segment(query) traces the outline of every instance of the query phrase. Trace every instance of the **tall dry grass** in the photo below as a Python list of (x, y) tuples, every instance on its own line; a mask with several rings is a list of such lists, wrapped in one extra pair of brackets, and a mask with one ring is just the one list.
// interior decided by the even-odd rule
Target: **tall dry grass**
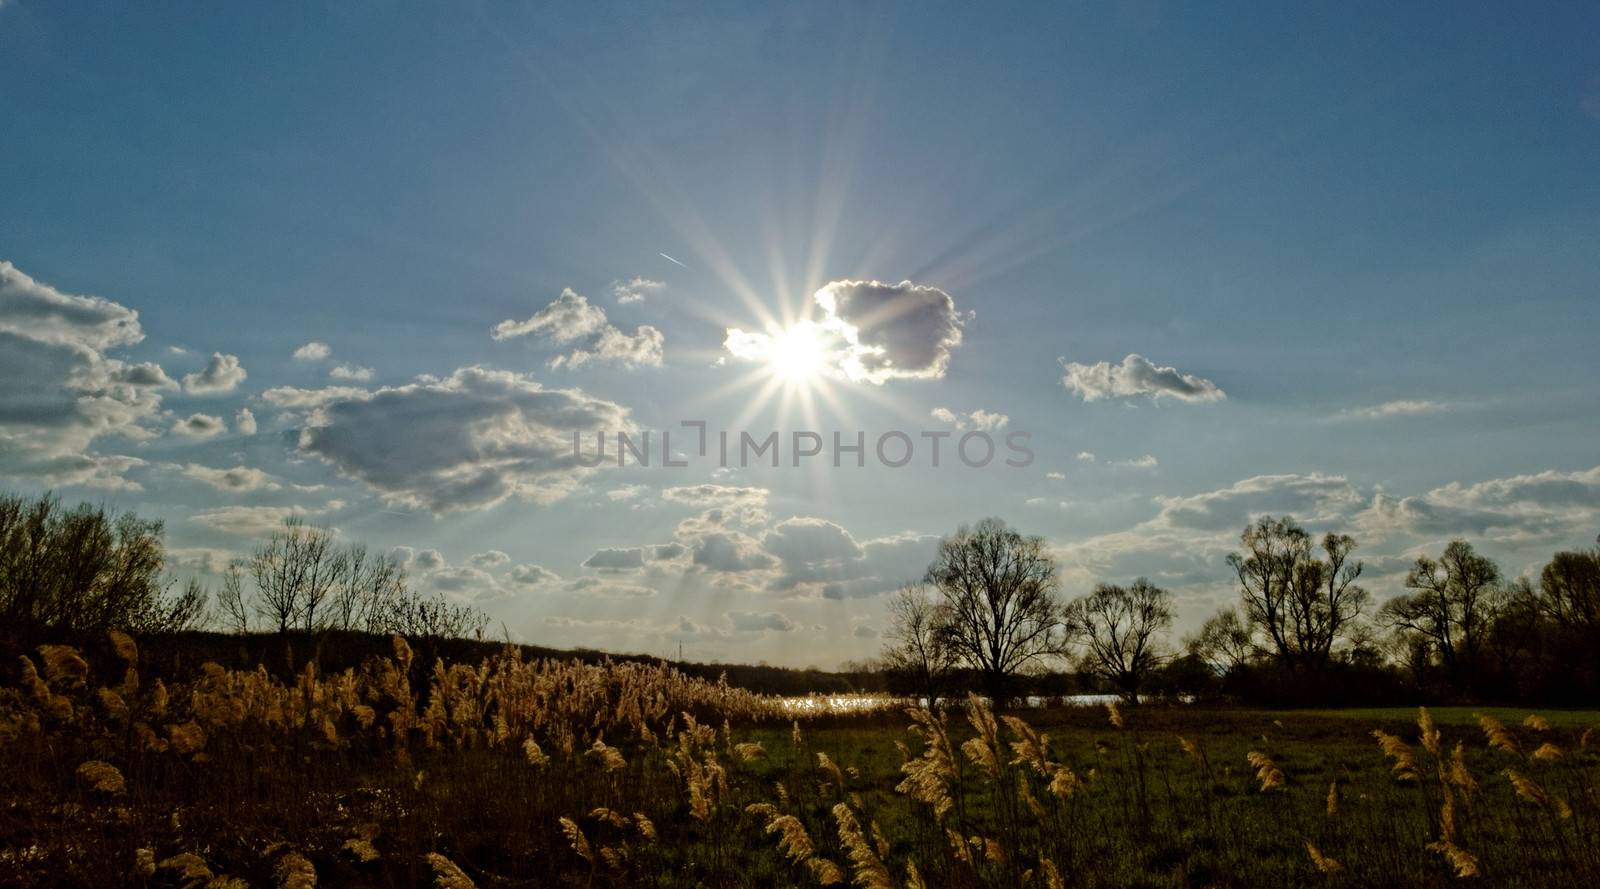
[(283, 886), (793, 886), (929, 887), (1360, 884), (1448, 885), (1467, 879), (1506, 885), (1600, 885), (1600, 758), (1583, 735), (1534, 718), (1512, 727), (1485, 715), (1476, 728), (1440, 725), (1424, 708), (1413, 726), (1387, 725), (1362, 736), (1321, 722), (1309, 736), (1280, 721), (1135, 708), (1091, 714), (996, 715), (975, 696), (958, 712), (910, 709), (904, 728), (880, 715), (837, 716), (686, 676), (664, 666), (524, 660), (511, 652), (473, 664), (420, 663), (399, 637), (390, 656), (326, 676), (309, 667), (291, 681), (209, 665), (172, 684), (141, 674), (136, 641), (117, 634), (98, 652), (48, 645), (21, 659), (0, 695), (0, 731), (8, 766), (0, 775), (0, 882), (18, 885)]

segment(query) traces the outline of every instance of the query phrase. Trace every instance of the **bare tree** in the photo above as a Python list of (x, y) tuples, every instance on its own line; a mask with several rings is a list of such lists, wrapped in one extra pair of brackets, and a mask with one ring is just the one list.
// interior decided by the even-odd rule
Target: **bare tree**
[(343, 553), (344, 569), (333, 592), (331, 623), (342, 629), (383, 629), (375, 626), (404, 590), (404, 570), (396, 557), (372, 555), (363, 544), (353, 544)]
[(406, 636), (431, 640), (451, 638), (473, 638), (481, 640), (488, 623), (488, 616), (481, 611), (468, 605), (456, 603), (437, 593), (431, 598), (421, 596), (413, 591), (408, 590), (395, 600), (386, 620), (389, 625), (385, 630)]
[(995, 518), (986, 518), (973, 527), (964, 527), (941, 541), (937, 557), (926, 573), (926, 581), (941, 592), (946, 619), (941, 626), (941, 640), (961, 662), (977, 672), (996, 707), (1006, 706), (1014, 676), (1059, 651), (1055, 564), (1040, 537), (1026, 537)]
[(954, 663), (955, 655), (940, 629), (949, 622), (946, 610), (935, 598), (927, 583), (907, 583), (896, 592), (889, 605), (889, 622), (882, 659), (888, 669), (908, 677), (919, 693), (924, 696), (930, 709), (936, 707), (942, 682)]
[(1084, 647), (1083, 666), (1092, 673), (1113, 684), (1127, 701), (1137, 701), (1140, 688), (1153, 669), (1164, 660), (1157, 637), (1172, 626), (1171, 593), (1140, 578), (1127, 587), (1100, 583), (1089, 596), (1076, 599), (1064, 609), (1064, 624), (1068, 640)]
[(1458, 539), (1448, 544), (1438, 562), (1421, 556), (1407, 575), (1406, 586), (1418, 592), (1393, 599), (1384, 606), (1383, 615), (1395, 629), (1417, 636), (1432, 654), (1437, 656), (1457, 687), (1475, 686), (1492, 624), (1506, 597), (1499, 569), (1492, 560), (1477, 554), (1469, 543)]
[(343, 557), (334, 549), (332, 534), (327, 529), (307, 524), (299, 516), (291, 516), (255, 553), (250, 561), (250, 571), (257, 587), (257, 609), (281, 634), (298, 625), (309, 631), (318, 628), (318, 611), (333, 590), (343, 572)]
[(1196, 634), (1185, 639), (1184, 646), (1189, 653), (1201, 659), (1216, 675), (1225, 675), (1249, 661), (1254, 655), (1256, 650), (1250, 628), (1235, 608), (1225, 607), (1204, 622)]
[(250, 608), (245, 599), (244, 586), (244, 571), (246, 564), (242, 559), (232, 559), (225, 568), (222, 577), (222, 587), (218, 594), (218, 609), (227, 629), (234, 633), (243, 634), (248, 632), (249, 626)]
[(1304, 674), (1319, 674), (1330, 662), (1335, 644), (1354, 627), (1369, 599), (1367, 592), (1355, 583), (1362, 570), (1362, 563), (1348, 559), (1356, 544), (1350, 536), (1328, 533), (1321, 541), (1325, 559), (1314, 555), (1310, 536), (1290, 518), (1264, 517), (1243, 532), (1241, 539), (1245, 552), (1229, 554), (1228, 562), (1235, 570), (1241, 586), (1244, 612), (1252, 627), (1264, 635), (1272, 652), (1292, 671)]

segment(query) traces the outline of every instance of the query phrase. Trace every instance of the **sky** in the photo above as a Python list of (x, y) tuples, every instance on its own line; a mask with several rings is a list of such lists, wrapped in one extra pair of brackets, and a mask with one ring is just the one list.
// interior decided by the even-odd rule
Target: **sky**
[[(495, 629), (523, 642), (826, 668), (880, 649), (887, 593), (922, 574), (940, 536), (990, 515), (1046, 539), (1058, 559), (1064, 599), (1144, 575), (1176, 594), (1176, 638), (1237, 596), (1226, 556), (1254, 516), (1290, 514), (1312, 531), (1353, 534), (1376, 599), (1400, 593), (1408, 564), (1462, 537), (1519, 576), (1600, 534), (1600, 11), (1590, 4), (1107, 5), (989, 8), (957, 3), (646, 6), (387, 3), (146, 6), (0, 0), (0, 488), (128, 509), (164, 521), (174, 574), (207, 580), (294, 514), (407, 561), (413, 586), (483, 608)], [(616, 465), (617, 436), (650, 433), (649, 465)], [(758, 445), (776, 431), (778, 449), (739, 459), (741, 432)]]

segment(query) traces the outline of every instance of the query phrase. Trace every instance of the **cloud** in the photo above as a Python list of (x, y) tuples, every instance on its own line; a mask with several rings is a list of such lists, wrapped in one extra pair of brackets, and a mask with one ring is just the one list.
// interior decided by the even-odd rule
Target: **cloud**
[(397, 546), (391, 550), (390, 555), (408, 570), (425, 572), (435, 570), (444, 567), (447, 563), (444, 557), (438, 550), (432, 549), (417, 550), (410, 546)]
[(1366, 407), (1346, 409), (1335, 416), (1343, 419), (1372, 420), (1447, 412), (1452, 409), (1452, 405), (1446, 403), (1423, 400), (1397, 400)]
[(206, 367), (199, 373), (186, 374), (183, 378), (183, 385), (186, 392), (198, 395), (219, 394), (232, 391), (248, 377), (236, 356), (219, 353), (213, 353)]
[(1379, 599), (1402, 592), (1405, 571), (1419, 553), (1438, 553), (1451, 539), (1466, 539), (1510, 570), (1536, 572), (1554, 549), (1589, 546), (1600, 523), (1600, 468), (1540, 472), (1476, 482), (1454, 482), (1420, 494), (1400, 495), (1358, 485), (1343, 476), (1315, 473), (1254, 476), (1219, 489), (1191, 495), (1156, 498), (1157, 514), (1126, 528), (1055, 547), (1065, 589), (1085, 589), (1102, 580), (1147, 576), (1176, 592), (1180, 613), (1194, 620), (1237, 597), (1237, 582), (1224, 557), (1240, 548), (1240, 532), (1261, 515), (1291, 516), (1316, 537), (1329, 530), (1352, 534), (1359, 546), (1355, 556), (1366, 565), (1361, 582)]
[(577, 349), (567, 354), (552, 359), (550, 367), (557, 368), (564, 366), (575, 369), (594, 361), (616, 363), (631, 368), (643, 366), (660, 367), (663, 363), (664, 337), (658, 329), (644, 324), (631, 335), (609, 326), (585, 349)]
[(70, 454), (32, 462), (25, 465), (21, 472), (9, 472), (4, 474), (23, 476), (55, 486), (79, 486), (106, 490), (143, 491), (142, 485), (125, 477), (126, 473), (133, 468), (145, 465), (144, 460), (128, 456), (113, 455)]
[(790, 632), (797, 629), (798, 625), (787, 616), (779, 612), (758, 612), (730, 611), (725, 614), (737, 632), (761, 632), (765, 631)]
[(293, 352), (293, 358), (298, 361), (315, 362), (325, 360), (331, 356), (332, 351), (328, 344), (317, 341), (312, 341), (301, 346)]
[(237, 433), (243, 435), (254, 435), (257, 431), (257, 422), (253, 413), (247, 408), (241, 408), (236, 415), (234, 425)]
[(688, 551), (684, 545), (679, 543), (656, 544), (648, 547), (648, 554), (651, 561), (668, 561), (678, 559)]
[(1469, 535), (1506, 543), (1536, 543), (1565, 541), (1591, 534), (1600, 524), (1600, 466), (1587, 470), (1571, 472), (1547, 471), (1473, 483), (1453, 482), (1417, 496), (1397, 497), (1381, 492), (1373, 496), (1369, 508), (1356, 518), (1365, 533), (1390, 535), (1400, 533), (1438, 538)]
[(614, 282), (612, 286), (613, 296), (619, 304), (629, 304), (641, 302), (649, 295), (655, 294), (665, 287), (664, 283), (639, 276), (625, 282)]
[(603, 309), (588, 302), (587, 298), (567, 288), (551, 303), (524, 321), (504, 320), (492, 329), (492, 338), (498, 341), (531, 335), (538, 335), (558, 345), (581, 344), (570, 352), (551, 359), (550, 366), (576, 368), (594, 361), (618, 363), (630, 368), (642, 366), (658, 367), (662, 365), (664, 338), (659, 330), (647, 325), (639, 326), (633, 334), (628, 334), (609, 323)]
[(650, 587), (635, 583), (600, 577), (587, 576), (573, 579), (565, 584), (563, 588), (566, 592), (581, 594), (589, 598), (628, 599), (650, 598), (657, 595), (657, 591)]
[(281, 487), (270, 475), (258, 469), (241, 465), (230, 468), (215, 468), (191, 463), (185, 465), (171, 467), (185, 477), (200, 482), (218, 490), (238, 492), (248, 492), (263, 488), (271, 490)]
[[(904, 584), (921, 579), (933, 559), (939, 540), (939, 536), (909, 532), (862, 541), (862, 557), (856, 561), (839, 563), (843, 569), (837, 578), (829, 579), (819, 576), (800, 586), (800, 590), (814, 589), (823, 599), (837, 600), (873, 597), (890, 592)], [(791, 580), (804, 580), (798, 573), (789, 573), (777, 583), (778, 587)]]
[(89, 452), (98, 439), (113, 437), (142, 440), (154, 437), (163, 394), (178, 387), (156, 363), (131, 363), (106, 356), (107, 350), (140, 342), (145, 338), (135, 311), (100, 297), (69, 295), (32, 278), (8, 262), (0, 261), (0, 465), (0, 471), (12, 476), (63, 480), (77, 477), (100, 487), (134, 487), (107, 474), (136, 464)]
[(855, 638), (862, 639), (875, 639), (879, 637), (879, 633), (877, 629), (871, 625), (863, 623), (855, 626), (852, 633)]
[(767, 522), (767, 504), (769, 492), (764, 488), (729, 486), (707, 483), (698, 485), (667, 488), (662, 490), (660, 496), (663, 501), (700, 508), (707, 511), (706, 519), (715, 524), (728, 523), (746, 525), (761, 524)]
[(709, 571), (735, 573), (766, 569), (776, 564), (776, 560), (759, 549), (759, 545), (751, 537), (737, 532), (713, 531), (699, 535), (693, 546), (691, 560), (693, 564)]
[(855, 577), (866, 551), (842, 526), (819, 518), (797, 517), (780, 522), (767, 532), (762, 541), (763, 548), (781, 561), (783, 566), (782, 576), (774, 581), (773, 589), (786, 590), (803, 583), (841, 580)]
[(112, 347), (137, 343), (144, 339), (137, 312), (100, 297), (65, 294), (51, 286), (35, 280), (7, 261), (0, 261), (0, 330), (45, 343), (79, 345), (98, 352)]
[(497, 550), (488, 550), (468, 556), (467, 564), (473, 567), (486, 569), (495, 568), (509, 563), (512, 559), (507, 553)]
[(583, 567), (601, 571), (632, 571), (643, 567), (644, 557), (642, 548), (603, 548), (598, 550), (582, 563)]
[(952, 297), (940, 289), (904, 281), (898, 284), (849, 280), (829, 283), (813, 296), (817, 304), (847, 327), (847, 339), (855, 346), (847, 364), (847, 375), (877, 383), (896, 378), (942, 378), (952, 349), (962, 342), (962, 322)]
[(962, 342), (963, 317), (957, 312), (952, 296), (937, 288), (904, 281), (898, 284), (848, 280), (831, 282), (812, 295), (823, 314), (821, 321), (802, 321), (785, 330), (774, 327), (763, 333), (727, 328), (724, 349), (734, 358), (756, 362), (768, 361), (775, 350), (791, 348), (785, 344), (798, 338), (807, 352), (816, 352), (823, 373), (839, 378), (878, 385), (894, 379), (936, 379), (944, 376), (952, 350)]
[(1165, 396), (1192, 403), (1225, 400), (1226, 394), (1210, 380), (1181, 372), (1171, 367), (1158, 367), (1140, 355), (1129, 353), (1120, 364), (1103, 361), (1090, 365), (1066, 362), (1065, 358), (1058, 359), (1066, 372), (1061, 381), (1067, 390), (1087, 401), (1147, 395), (1156, 401)]
[(1136, 458), (1106, 461), (1108, 466), (1138, 469), (1153, 469), (1159, 467), (1159, 461), (1152, 455), (1146, 454)]
[(1057, 471), (1046, 472), (1046, 479), (1054, 481), (1060, 481), (1065, 480), (1066, 477), (1064, 473)]
[(1091, 463), (1095, 462), (1097, 458), (1095, 453), (1088, 451), (1081, 451), (1075, 456), (1078, 461)]
[(195, 413), (186, 418), (180, 419), (174, 423), (171, 430), (173, 434), (183, 437), (201, 439), (211, 438), (225, 431), (227, 426), (222, 419), (218, 417), (201, 413)]
[(335, 380), (365, 382), (373, 379), (374, 371), (370, 368), (348, 364), (339, 364), (330, 369), (329, 377)]
[(190, 517), (190, 521), (222, 532), (241, 536), (264, 537), (280, 529), (286, 519), (293, 517), (307, 517), (337, 506), (343, 506), (336, 501), (323, 509), (309, 509), (297, 506), (229, 506), (201, 512)]
[(524, 586), (536, 586), (560, 581), (560, 576), (554, 572), (536, 564), (518, 564), (510, 569), (507, 574), (508, 579), (516, 584)]
[(992, 431), (1004, 428), (1009, 422), (1009, 417), (1004, 414), (979, 409), (967, 414), (961, 414), (942, 407), (936, 407), (929, 413), (933, 418), (953, 426), (958, 430), (975, 429), (985, 431)]
[(1254, 476), (1237, 482), (1227, 488), (1190, 496), (1155, 498), (1161, 506), (1160, 519), (1166, 526), (1208, 530), (1223, 530), (1236, 533), (1255, 518), (1264, 515), (1294, 515), (1303, 522), (1319, 524), (1333, 523), (1365, 504), (1366, 497), (1344, 476), (1310, 473)]
[(550, 503), (567, 496), (596, 469), (581, 465), (573, 449), (573, 434), (636, 432), (627, 408), (573, 389), (547, 389), (523, 374), (472, 367), (459, 369), (447, 378), (424, 377), (410, 384), (320, 402), (298, 433), (298, 451), (326, 460), (346, 476), (362, 481), (391, 502), (441, 513), (489, 507), (514, 496), (537, 503)]
[(366, 399), (372, 394), (364, 388), (345, 386), (334, 386), (315, 389), (282, 386), (270, 388), (261, 394), (261, 399), (272, 407), (287, 410), (307, 410), (317, 408), (335, 402)]
[(613, 502), (637, 499), (648, 493), (649, 489), (646, 485), (623, 485), (606, 492), (606, 497)]

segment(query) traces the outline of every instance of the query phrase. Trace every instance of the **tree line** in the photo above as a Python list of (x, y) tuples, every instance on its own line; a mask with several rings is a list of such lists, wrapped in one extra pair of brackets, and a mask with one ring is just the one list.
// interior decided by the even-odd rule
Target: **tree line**
[(1600, 549), (1556, 552), (1535, 581), (1507, 578), (1495, 563), (1461, 539), (1449, 543), (1438, 557), (1420, 556), (1404, 578), (1406, 592), (1378, 605), (1360, 582), (1364, 569), (1353, 537), (1333, 532), (1316, 538), (1288, 517), (1263, 517), (1243, 529), (1238, 550), (1227, 556), (1238, 598), (1191, 634), (1172, 643), (1173, 595), (1142, 577), (1124, 585), (1102, 583), (1071, 601), (1061, 599), (1059, 571), (1042, 538), (1023, 535), (997, 519), (987, 519), (944, 538), (924, 577), (893, 594), (880, 664), (897, 690), (931, 699), (974, 689), (1003, 704), (1031, 677), (1052, 671), (1074, 671), (1090, 688), (1112, 691), (1131, 701), (1149, 694), (1195, 699), (1227, 698), (1270, 704), (1496, 700), (1578, 704), (1600, 700)]
[(341, 543), (333, 532), (291, 516), (248, 555), (228, 562), (215, 593), (194, 577), (180, 583), (165, 548), (163, 523), (85, 503), (70, 509), (49, 493), (33, 498), (0, 493), (0, 627), (11, 637), (32, 638), (83, 636), (115, 629), (143, 635), (219, 626), (232, 632), (315, 633), (330, 630), (354, 630), (427, 639), (482, 638), (489, 619), (479, 610), (440, 595), (425, 596), (410, 586), (405, 565), (395, 556), (374, 554), (361, 543)]

